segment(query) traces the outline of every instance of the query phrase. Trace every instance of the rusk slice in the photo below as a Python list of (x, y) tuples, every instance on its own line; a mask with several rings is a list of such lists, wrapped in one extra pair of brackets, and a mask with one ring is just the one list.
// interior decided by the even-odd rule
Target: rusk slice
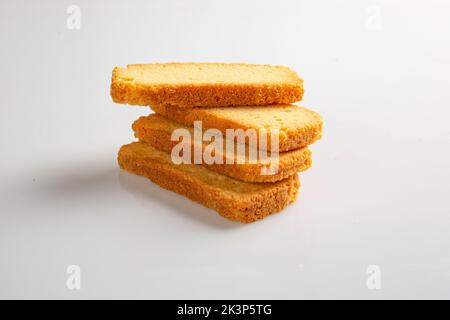
[(168, 105), (186, 107), (217, 107), (224, 106), (285, 104), (300, 101), (303, 95), (303, 80), (299, 78), (297, 74), (287, 67), (280, 66), (245, 64), (205, 63), (161, 63), (157, 64), (141, 64), (129, 65), (125, 68), (117, 67), (113, 69), (111, 87), (111, 96), (115, 102), (136, 105)]
[(165, 152), (160, 151), (143, 142), (135, 142), (121, 147), (118, 156), (118, 161), (121, 168), (128, 171), (148, 178), (163, 188), (173, 191), (205, 206), (214, 209), (221, 215), (229, 219), (245, 223), (256, 221), (281, 210), (296, 199), (299, 187), (299, 180), (297, 174), (279, 182), (273, 183), (247, 183), (219, 174), (199, 165), (187, 164), (176, 165), (172, 164), (170, 156)]
[[(243, 181), (254, 182), (273, 182), (282, 180), (298, 172), (308, 169), (311, 165), (311, 151), (305, 147), (291, 151), (280, 153), (278, 161), (278, 170), (274, 174), (266, 175), (262, 174), (262, 168), (270, 165), (257, 159), (253, 162), (249, 161), (248, 150), (248, 146), (242, 160), (238, 162), (238, 157), (235, 153), (230, 154), (226, 152), (226, 144), (227, 140), (221, 138), (220, 141), (223, 148), (218, 150), (214, 149), (213, 154), (222, 159), (222, 163), (212, 163), (208, 164), (203, 161), (201, 162), (209, 169), (217, 172)], [(150, 144), (154, 147), (170, 154), (175, 146), (181, 142), (171, 140), (172, 132), (177, 129), (183, 129), (189, 132), (191, 139), (188, 144), (191, 149), (191, 156), (190, 160), (192, 164), (194, 160), (194, 146), (202, 153), (211, 142), (198, 143), (194, 143), (194, 127), (187, 127), (156, 114), (152, 114), (145, 117), (141, 117), (133, 123), (132, 127), (136, 136), (139, 140)]]
[(282, 152), (301, 148), (311, 144), (321, 138), (323, 121), (319, 114), (305, 108), (292, 105), (282, 105), (259, 107), (250, 106), (219, 108), (189, 108), (169, 107), (161, 105), (152, 105), (152, 109), (159, 114), (165, 117), (188, 126), (192, 126), (195, 121), (201, 121), (203, 130), (213, 128), (218, 129), (224, 133), (226, 129), (254, 129), (258, 132), (264, 130), (268, 134), (267, 138), (268, 146), (264, 149), (271, 150), (270, 140), (270, 133), (278, 129), (279, 143), (279, 151)]

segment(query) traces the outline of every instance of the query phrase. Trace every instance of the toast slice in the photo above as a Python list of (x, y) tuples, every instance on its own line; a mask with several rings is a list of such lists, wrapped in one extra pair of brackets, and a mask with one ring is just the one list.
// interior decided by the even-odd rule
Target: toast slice
[(263, 149), (271, 150), (270, 137), (271, 132), (275, 133), (274, 129), (278, 130), (279, 144), (278, 152), (283, 152), (298, 149), (311, 144), (321, 138), (323, 121), (319, 114), (305, 108), (292, 105), (282, 105), (259, 107), (250, 107), (204, 108), (189, 108), (170, 107), (159, 105), (154, 105), (150, 107), (157, 113), (165, 117), (188, 126), (192, 126), (195, 121), (201, 121), (203, 130), (214, 128), (219, 129), (223, 134), (228, 129), (255, 129), (260, 135), (262, 130), (267, 132), (267, 145)]
[[(250, 182), (273, 182), (282, 180), (299, 172), (308, 169), (311, 165), (311, 153), (309, 149), (305, 147), (291, 151), (280, 153), (278, 160), (278, 169), (276, 173), (268, 175), (263, 173), (262, 169), (270, 166), (270, 162), (264, 162), (256, 158), (254, 162), (249, 161), (249, 152), (247, 147), (245, 154), (240, 156), (235, 152), (231, 153), (226, 151), (226, 139), (221, 138), (220, 144), (224, 147), (221, 149), (214, 149), (213, 154), (222, 159), (221, 163), (207, 163), (204, 161), (201, 163), (209, 169), (224, 175), (232, 177), (239, 180)], [(171, 136), (173, 131), (181, 128), (188, 131), (191, 137), (189, 144), (191, 157), (189, 160), (194, 164), (194, 157), (195, 149), (199, 150), (200, 154), (205, 151), (210, 142), (206, 142), (195, 144), (193, 139), (194, 135), (194, 127), (187, 127), (156, 114), (152, 114), (145, 117), (141, 117), (133, 123), (132, 127), (136, 138), (151, 145), (159, 150), (163, 151), (170, 154), (175, 146), (181, 142), (177, 141), (172, 141)], [(239, 157), (245, 157), (241, 161), (237, 161)]]
[(245, 223), (256, 221), (281, 210), (296, 199), (299, 187), (299, 180), (297, 174), (279, 182), (267, 184), (249, 183), (236, 180), (209, 170), (202, 166), (191, 164), (172, 165), (170, 156), (166, 153), (158, 150), (143, 142), (135, 142), (130, 144), (122, 146), (118, 155), (118, 163), (122, 169), (148, 178), (163, 188), (173, 191), (207, 207), (214, 209), (221, 215), (229, 219)]
[(286, 104), (301, 101), (303, 94), (303, 80), (294, 72), (287, 67), (279, 66), (246, 64), (204, 63), (159, 63), (157, 64), (141, 64), (129, 65), (125, 68), (117, 67), (112, 72), (111, 95), (114, 102), (135, 105), (168, 105), (186, 107), (211, 107), (245, 105), (255, 105)]

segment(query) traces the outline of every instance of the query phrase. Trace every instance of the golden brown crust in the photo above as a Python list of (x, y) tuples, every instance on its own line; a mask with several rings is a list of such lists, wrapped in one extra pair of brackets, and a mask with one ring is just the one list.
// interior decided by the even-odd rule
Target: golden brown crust
[[(258, 106), (276, 104), (287, 104), (296, 102), (301, 100), (303, 96), (303, 80), (288, 68), (279, 66), (266, 66), (271, 69), (278, 68), (287, 78), (285, 82), (274, 82), (269, 80), (265, 83), (246, 83), (232, 82), (224, 83), (216, 81), (212, 75), (209, 83), (196, 83), (187, 81), (183, 83), (165, 83), (163, 78), (160, 83), (147, 83), (126, 75), (127, 69), (115, 67), (112, 73), (111, 89), (110, 93), (114, 102), (135, 105), (160, 105), (186, 107), (191, 107), (195, 106), (204, 107), (235, 106), (241, 105)], [(243, 64), (191, 64), (185, 65), (201, 65), (206, 69), (211, 65), (222, 65), (227, 67), (236, 68), (240, 66), (250, 66)], [(145, 67), (147, 65), (129, 65), (134, 68)], [(178, 64), (158, 64), (168, 66)]]
[(216, 173), (197, 165), (172, 165), (169, 155), (141, 142), (137, 142), (121, 147), (118, 156), (118, 162), (121, 168), (128, 171), (148, 178), (163, 188), (176, 192), (196, 202), (213, 209), (226, 218), (244, 223), (252, 222), (264, 218), (270, 214), (281, 210), (296, 199), (300, 183), (297, 174), (279, 182), (268, 184), (258, 184), (242, 182)]
[[(260, 162), (238, 164), (236, 160), (236, 156), (231, 156), (234, 161), (231, 165), (226, 163), (227, 156), (225, 150), (216, 150), (223, 160), (223, 164), (207, 164), (203, 161), (203, 165), (209, 169), (217, 172), (243, 181), (254, 182), (273, 182), (282, 180), (296, 173), (308, 169), (311, 165), (311, 153), (307, 147), (282, 153), (279, 156), (278, 173), (271, 175), (262, 175), (262, 168), (266, 166)], [(172, 131), (178, 128), (182, 128), (190, 131), (193, 138), (193, 127), (189, 128), (156, 114), (145, 117), (141, 117), (133, 123), (132, 127), (136, 137), (140, 140), (150, 144), (154, 147), (170, 154), (174, 146), (180, 142), (171, 140)], [(194, 145), (192, 140), (191, 153), (192, 159), (194, 154)]]
[[(223, 114), (216, 110), (223, 111), (219, 108), (188, 108), (170, 107), (159, 105), (151, 105), (152, 110), (165, 117), (188, 126), (192, 126), (195, 121), (202, 121), (202, 129), (214, 128), (224, 132), (228, 129), (244, 129), (242, 130), (255, 129), (260, 132), (260, 126), (256, 125), (257, 121), (251, 122), (243, 122), (239, 116), (246, 117), (251, 112), (258, 116), (264, 113), (269, 113), (274, 110), (268, 117), (277, 117), (279, 109), (289, 109), (293, 111), (292, 114), (284, 114), (285, 119), (295, 120), (298, 116), (298, 125), (284, 128), (280, 128), (279, 141), (279, 151), (283, 152), (302, 148), (311, 144), (321, 138), (323, 121), (320, 115), (308, 109), (292, 105), (283, 105), (259, 107), (239, 107), (227, 108), (229, 114)], [(274, 126), (267, 128), (269, 133), (267, 139), (268, 143), (267, 150), (271, 150), (270, 139), (270, 131)], [(230, 112), (235, 112), (238, 116), (231, 117)]]

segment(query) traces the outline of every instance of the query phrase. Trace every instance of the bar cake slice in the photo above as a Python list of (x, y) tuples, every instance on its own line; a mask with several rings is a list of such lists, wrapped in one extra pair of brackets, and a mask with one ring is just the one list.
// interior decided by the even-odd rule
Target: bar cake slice
[[(238, 161), (239, 156), (234, 153), (230, 154), (226, 152), (226, 144), (228, 141), (222, 137), (220, 138), (223, 149), (214, 149), (212, 153), (223, 161), (220, 163), (206, 163), (202, 158), (202, 164), (211, 170), (234, 178), (240, 180), (250, 182), (273, 182), (282, 180), (298, 172), (304, 171), (310, 168), (312, 162), (310, 150), (306, 147), (286, 152), (279, 153), (278, 162), (278, 170), (273, 174), (263, 174), (261, 169), (270, 167), (268, 162), (264, 163), (259, 159), (253, 159), (256, 161), (249, 161), (249, 146), (245, 148), (246, 154)], [(183, 125), (165, 118), (157, 114), (152, 114), (145, 117), (141, 117), (134, 122), (132, 126), (135, 135), (139, 140), (147, 143), (160, 150), (170, 154), (175, 146), (182, 142), (170, 140), (172, 133), (177, 129), (183, 129), (188, 132), (191, 138), (189, 142), (190, 152), (191, 156), (189, 160), (194, 164), (194, 150), (196, 149), (203, 153), (210, 142), (198, 143), (194, 144), (194, 128)], [(256, 150), (254, 154), (259, 154)]]
[(201, 121), (204, 130), (212, 128), (218, 129), (224, 133), (228, 129), (241, 129), (245, 130), (250, 129), (254, 129), (258, 132), (266, 131), (268, 135), (267, 138), (268, 145), (264, 149), (271, 150), (270, 141), (270, 132), (275, 132), (274, 129), (278, 130), (279, 144), (279, 152), (287, 151), (301, 148), (311, 144), (321, 138), (323, 122), (321, 116), (317, 113), (308, 109), (294, 105), (282, 105), (259, 107), (250, 106), (219, 108), (189, 108), (169, 107), (161, 105), (154, 105), (150, 107), (157, 113), (176, 122), (181, 123), (187, 126), (192, 126), (195, 121)]
[(205, 63), (160, 63), (156, 64), (139, 64), (129, 65), (125, 68), (115, 67), (112, 74), (111, 88), (110, 92), (114, 102), (147, 106), (153, 104), (186, 107), (211, 107), (245, 105), (261, 105), (294, 103), (301, 100), (303, 95), (303, 82), (293, 70), (283, 66), (247, 64)]
[(176, 192), (196, 202), (213, 209), (226, 218), (244, 223), (254, 222), (267, 216), (272, 213), (280, 211), (290, 203), (296, 200), (300, 183), (297, 174), (279, 182), (273, 183), (246, 183), (211, 171), (200, 165), (189, 164), (174, 165), (167, 153), (158, 150), (143, 142), (136, 142), (122, 146), (118, 155), (118, 163), (122, 169), (148, 178), (163, 188)]

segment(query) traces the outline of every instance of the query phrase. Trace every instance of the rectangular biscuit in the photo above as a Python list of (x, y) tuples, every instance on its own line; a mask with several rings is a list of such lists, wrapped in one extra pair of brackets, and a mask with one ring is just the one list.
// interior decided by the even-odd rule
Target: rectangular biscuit
[(122, 146), (118, 154), (118, 163), (122, 169), (148, 178), (163, 188), (173, 191), (207, 207), (215, 210), (221, 215), (229, 219), (245, 223), (256, 221), (281, 210), (296, 199), (299, 187), (299, 180), (297, 174), (279, 182), (271, 183), (252, 183), (244, 182), (219, 174), (199, 165), (189, 164), (174, 165), (166, 152), (160, 151), (143, 142), (137, 142)]
[[(236, 179), (249, 182), (273, 182), (282, 180), (298, 172), (308, 169), (311, 165), (311, 151), (306, 147), (286, 152), (280, 153), (278, 160), (278, 170), (273, 174), (268, 175), (262, 173), (262, 168), (270, 167), (268, 163), (264, 163), (258, 158), (253, 162), (249, 161), (249, 149), (247, 145), (242, 161), (238, 162), (238, 156), (235, 151), (231, 154), (226, 151), (226, 144), (227, 140), (221, 137), (215, 139), (221, 139), (222, 150), (218, 150), (214, 149), (213, 154), (222, 159), (222, 163), (207, 163), (202, 160), (202, 164), (209, 169)], [(184, 129), (189, 133), (190, 137), (189, 145), (191, 157), (188, 159), (193, 163), (194, 159), (195, 145), (201, 154), (209, 144), (209, 142), (194, 144), (194, 129), (193, 127), (188, 127), (165, 118), (157, 114), (152, 114), (145, 117), (141, 117), (133, 123), (132, 127), (136, 137), (141, 141), (148, 143), (154, 147), (170, 154), (175, 146), (181, 142), (171, 140), (172, 133), (177, 129)]]
[(259, 134), (264, 130), (267, 134), (267, 145), (264, 149), (271, 150), (270, 140), (270, 132), (274, 133), (278, 130), (279, 146), (279, 151), (283, 152), (298, 149), (311, 144), (321, 138), (323, 121), (319, 114), (305, 108), (292, 105), (280, 105), (260, 107), (250, 106), (218, 108), (191, 108), (169, 107), (161, 105), (154, 105), (150, 107), (157, 113), (165, 117), (188, 126), (192, 126), (195, 121), (201, 121), (203, 130), (214, 128), (226, 133), (226, 129), (241, 129), (245, 130), (250, 129), (255, 129)]
[(202, 63), (159, 63), (155, 64), (141, 64), (129, 65), (125, 68), (115, 67), (112, 73), (111, 94), (113, 102), (147, 106), (153, 104), (186, 107), (217, 107), (224, 106), (286, 104), (301, 101), (303, 94), (303, 80), (299, 78), (297, 74), (287, 67), (279, 66), (248, 64)]

